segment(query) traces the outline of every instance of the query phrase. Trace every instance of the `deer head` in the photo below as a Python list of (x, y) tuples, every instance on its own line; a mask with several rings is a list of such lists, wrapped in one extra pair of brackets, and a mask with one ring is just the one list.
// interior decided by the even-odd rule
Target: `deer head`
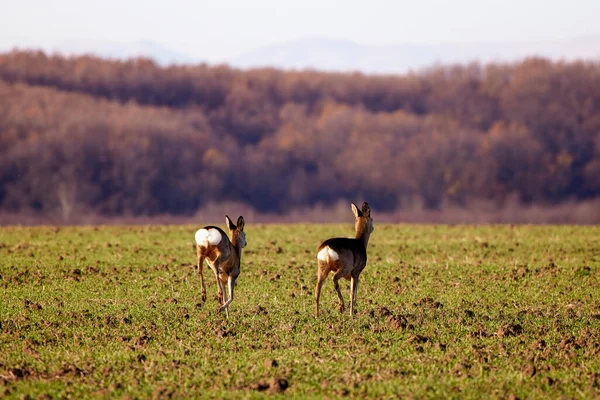
[(228, 216), (226, 216), (226, 223), (230, 232), (231, 242), (239, 251), (247, 245), (246, 236), (245, 232), (243, 231), (245, 224), (243, 216), (240, 216), (237, 221), (237, 224), (234, 224)]

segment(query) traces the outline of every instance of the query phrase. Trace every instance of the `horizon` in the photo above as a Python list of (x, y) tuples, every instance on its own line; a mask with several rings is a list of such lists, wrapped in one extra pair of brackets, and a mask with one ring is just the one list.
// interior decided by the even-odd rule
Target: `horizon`
[(65, 41), (53, 47), (31, 46), (18, 46), (4, 49), (0, 46), (0, 54), (16, 51), (41, 51), (50, 56), (73, 57), (90, 55), (101, 59), (127, 61), (141, 57), (151, 59), (161, 67), (206, 64), (211, 66), (226, 65), (235, 69), (273, 68), (288, 71), (316, 70), (327, 73), (362, 73), (368, 75), (403, 75), (446, 65), (464, 65), (475, 63), (482, 65), (517, 63), (529, 58), (540, 58), (556, 61), (588, 61), (595, 62), (600, 60), (600, 35), (589, 35), (580, 37), (551, 40), (500, 42), (470, 42), (456, 43), (448, 42), (424, 44), (412, 43), (399, 43), (376, 45), (368, 45), (341, 38), (309, 37), (292, 41), (277, 43), (250, 51), (238, 57), (221, 62), (212, 62), (196, 59), (185, 53), (174, 50), (158, 42), (143, 40), (130, 43), (104, 40), (77, 40)]
[(572, 40), (600, 37), (600, 31), (595, 20), (600, 13), (600, 3), (589, 0), (580, 0), (566, 7), (559, 2), (544, 2), (540, 0), (493, 2), (482, 5), (474, 0), (463, 0), (449, 4), (440, 0), (409, 4), (376, 1), (365, 7), (360, 2), (346, 2), (342, 7), (335, 1), (308, 1), (281, 5), (273, 0), (259, 0), (250, 7), (240, 0), (198, 4), (185, 0), (176, 1), (166, 8), (157, 0), (145, 1), (136, 0), (123, 4), (115, 0), (109, 0), (101, 4), (84, 4), (70, 0), (60, 0), (51, 4), (35, 0), (9, 4), (0, 25), (0, 50), (7, 51), (14, 49), (39, 49), (50, 52), (61, 50), (61, 43), (110, 43), (123, 46), (146, 44), (159, 46), (174, 53), (181, 53), (195, 62), (228, 63), (253, 52), (270, 47), (311, 40), (347, 42), (360, 46), (379, 46), (412, 45), (421, 46), (471, 44), (510, 44)]

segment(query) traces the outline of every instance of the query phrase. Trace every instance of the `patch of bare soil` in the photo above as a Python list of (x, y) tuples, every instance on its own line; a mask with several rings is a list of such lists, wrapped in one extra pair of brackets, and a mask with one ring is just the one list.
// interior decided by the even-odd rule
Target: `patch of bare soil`
[(542, 339), (538, 340), (536, 340), (531, 343), (530, 348), (532, 350), (539, 351), (544, 349), (545, 347), (546, 349), (546, 342)]
[(370, 316), (373, 317), (381, 318), (386, 317), (393, 315), (393, 313), (386, 307), (380, 307), (375, 310), (371, 310), (370, 312)]
[(268, 391), (268, 393), (275, 394), (282, 393), (289, 387), (289, 383), (287, 379), (282, 377), (272, 376), (268, 382), (264, 379), (252, 383), (247, 387), (251, 390), (258, 391)]
[(59, 370), (57, 373), (57, 377), (64, 377), (68, 376), (77, 377), (84, 377), (88, 371), (85, 371), (77, 366), (72, 364), (64, 364)]
[(520, 266), (512, 270), (512, 276), (514, 280), (518, 280), (524, 277), (529, 274), (529, 270), (527, 266)]
[(480, 328), (475, 330), (470, 333), (470, 336), (476, 338), (481, 339), (489, 337), (490, 335), (487, 329), (485, 328)]
[(508, 325), (504, 325), (499, 328), (495, 334), (499, 337), (504, 337), (515, 336), (519, 335), (523, 333), (523, 327), (519, 324), (510, 324)]
[(289, 385), (287, 379), (280, 377), (272, 377), (270, 381), (269, 388), (269, 392), (272, 393), (281, 393), (285, 391), (288, 387)]
[(216, 328), (214, 332), (217, 337), (225, 338), (229, 337), (233, 337), (236, 335), (234, 331), (230, 329), (228, 329), (225, 325), (221, 325)]
[(558, 348), (563, 351), (568, 350), (572, 348), (577, 349), (581, 348), (580, 347), (577, 343), (574, 336), (572, 335), (566, 335), (565, 337), (564, 335), (558, 345)]
[(154, 390), (152, 395), (152, 399), (154, 400), (163, 399), (169, 399), (173, 397), (175, 393), (174, 392), (174, 391), (169, 389), (169, 388), (162, 386), (157, 386)]
[(254, 382), (249, 385), (249, 389), (256, 391), (264, 391), (268, 389), (270, 387), (264, 379), (257, 382)]
[(523, 374), (527, 377), (532, 377), (537, 373), (537, 369), (534, 364), (530, 363), (529, 363), (524, 367), (523, 372)]
[(438, 301), (434, 301), (431, 297), (426, 297), (421, 299), (416, 303), (414, 303), (414, 306), (419, 306), (424, 308), (435, 309), (439, 309), (445, 307), (442, 303)]
[(387, 319), (387, 323), (391, 328), (399, 330), (403, 330), (409, 327), (410, 325), (406, 317), (402, 315), (390, 315)]

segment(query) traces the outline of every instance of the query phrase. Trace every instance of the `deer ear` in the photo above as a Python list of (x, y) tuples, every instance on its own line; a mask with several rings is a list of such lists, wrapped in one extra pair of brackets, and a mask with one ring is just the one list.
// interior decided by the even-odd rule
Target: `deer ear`
[(362, 213), (354, 203), (351, 203), (352, 211), (356, 218), (362, 217)]
[(243, 231), (245, 224), (245, 222), (243, 216), (240, 216), (237, 221), (237, 228), (241, 231)]
[(362, 213), (366, 216), (370, 216), (370, 211), (371, 211), (369, 206), (367, 202), (363, 202), (362, 207)]
[(236, 228), (236, 227), (232, 222), (230, 218), (226, 215), (226, 224), (229, 230), (235, 230)]

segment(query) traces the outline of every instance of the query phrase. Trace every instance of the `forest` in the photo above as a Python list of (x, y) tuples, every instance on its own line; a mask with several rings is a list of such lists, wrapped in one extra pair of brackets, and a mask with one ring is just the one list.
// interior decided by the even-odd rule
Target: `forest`
[(331, 206), (341, 201), (367, 201), (379, 211), (464, 208), (481, 201), (501, 207), (508, 201), (549, 206), (600, 198), (600, 61), (557, 62), (533, 57), (513, 64), (478, 64), (437, 66), (403, 75), (374, 75), (269, 69), (238, 70), (225, 65), (175, 65), (163, 68), (149, 59), (111, 60), (89, 56), (67, 57), (35, 51), (16, 51), (0, 54), (0, 211), (11, 213), (30, 212), (61, 215), (65, 220), (82, 213), (115, 216), (191, 215), (207, 205), (225, 201), (245, 204), (259, 212), (284, 213), (316, 206)]

